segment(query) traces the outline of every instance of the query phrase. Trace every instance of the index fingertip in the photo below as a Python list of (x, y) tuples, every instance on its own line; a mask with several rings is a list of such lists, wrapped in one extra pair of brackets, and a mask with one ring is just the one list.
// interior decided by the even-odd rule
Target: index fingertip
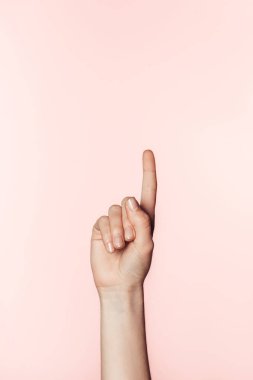
[(143, 169), (149, 171), (156, 171), (156, 166), (154, 152), (150, 149), (145, 149), (143, 153)]

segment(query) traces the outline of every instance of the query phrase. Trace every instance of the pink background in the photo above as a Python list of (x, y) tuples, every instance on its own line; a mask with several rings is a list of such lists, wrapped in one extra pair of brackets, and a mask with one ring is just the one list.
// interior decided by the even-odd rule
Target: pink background
[(110, 205), (129, 195), (140, 196), (142, 172), (141, 157), (144, 149), (152, 149), (156, 155), (158, 182), (154, 261), (145, 283), (147, 335), (150, 363), (154, 380), (253, 380), (253, 241), (252, 237), (253, 221), (253, 126), (253, 26), (252, 22), (253, 2), (244, 0), (141, 1), (137, 0), (64, 1), (0, 0), (0, 7), (0, 332), (0, 380), (93, 380), (100, 378), (99, 327), (99, 304), (89, 264), (89, 248), (91, 228), (96, 219), (107, 212)]

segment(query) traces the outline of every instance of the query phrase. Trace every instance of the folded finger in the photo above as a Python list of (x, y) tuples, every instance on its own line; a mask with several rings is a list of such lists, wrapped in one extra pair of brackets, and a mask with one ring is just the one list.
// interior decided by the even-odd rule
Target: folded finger
[(130, 197), (125, 197), (122, 201), (121, 203), (122, 207), (122, 219), (124, 230), (125, 240), (127, 241), (131, 241), (135, 239), (135, 233), (134, 228), (129, 219), (128, 216), (126, 209), (126, 203), (129, 198)]
[(113, 205), (109, 207), (108, 214), (110, 225), (111, 233), (113, 241), (113, 244), (116, 249), (120, 249), (124, 247), (125, 245), (124, 232), (122, 220), (122, 207), (119, 205)]
[(114, 248), (112, 240), (110, 225), (110, 224), (108, 216), (101, 216), (96, 222), (94, 225), (93, 230), (97, 232), (98, 234), (100, 233), (104, 244), (107, 251), (111, 253), (114, 252)]

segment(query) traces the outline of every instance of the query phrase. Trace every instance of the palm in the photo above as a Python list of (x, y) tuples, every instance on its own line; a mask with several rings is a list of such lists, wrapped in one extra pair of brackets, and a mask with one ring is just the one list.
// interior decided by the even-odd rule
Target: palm
[(143, 255), (139, 252), (135, 242), (128, 242), (125, 248), (117, 252), (117, 254), (111, 255), (107, 252), (102, 239), (93, 239), (91, 242), (91, 249), (92, 253), (91, 258), (91, 262), (93, 269), (96, 285), (98, 287), (111, 287), (125, 285), (131, 285), (142, 280), (146, 275), (151, 264), (152, 252)]

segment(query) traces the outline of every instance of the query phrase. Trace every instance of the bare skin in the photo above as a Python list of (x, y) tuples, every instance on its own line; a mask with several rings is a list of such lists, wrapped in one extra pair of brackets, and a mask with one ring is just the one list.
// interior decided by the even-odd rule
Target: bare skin
[[(101, 380), (151, 380), (146, 341), (144, 302), (144, 281), (150, 268), (154, 246), (153, 236), (155, 221), (155, 210), (157, 187), (156, 167), (154, 153), (150, 150), (145, 150), (142, 157), (143, 169), (143, 176), (141, 198), (139, 203), (135, 197), (127, 196), (122, 200), (121, 205), (111, 205), (108, 211), (108, 215), (103, 215), (93, 224), (91, 240), (91, 266), (95, 284), (99, 294), (101, 315)], [(121, 236), (121, 243), (117, 238)]]

